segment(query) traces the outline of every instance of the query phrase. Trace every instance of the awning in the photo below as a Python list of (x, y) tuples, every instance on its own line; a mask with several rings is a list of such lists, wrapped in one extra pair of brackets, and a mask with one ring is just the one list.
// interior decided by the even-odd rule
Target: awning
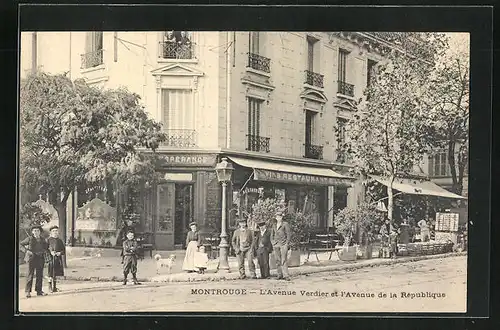
[[(396, 178), (393, 183), (393, 189), (397, 190), (403, 193), (416, 195), (429, 196), (434, 196), (455, 199), (467, 199), (467, 198), (453, 193), (446, 190), (442, 188), (436, 184), (430, 181), (421, 181), (416, 179), (402, 178)], [(389, 186), (390, 184), (389, 180), (378, 176), (370, 175), (373, 179), (386, 186)]]
[(354, 178), (344, 176), (330, 169), (303, 165), (295, 165), (262, 160), (257, 160), (231, 156), (229, 159), (240, 166), (253, 169), (254, 180), (264, 181), (279, 182), (300, 184), (321, 185), (329, 186), (338, 185), (348, 185), (354, 181)]

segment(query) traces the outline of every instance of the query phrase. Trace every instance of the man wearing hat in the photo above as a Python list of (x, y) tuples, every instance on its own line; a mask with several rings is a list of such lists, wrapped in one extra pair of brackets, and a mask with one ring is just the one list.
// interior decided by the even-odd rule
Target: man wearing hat
[(49, 287), (49, 292), (57, 292), (58, 290), (56, 286), (56, 276), (64, 276), (63, 256), (65, 253), (65, 246), (63, 242), (59, 237), (59, 226), (53, 226), (49, 228), (50, 236), (47, 240), (48, 244), (48, 248), (51, 254), (48, 265)]
[(127, 239), (123, 243), (123, 253), (124, 257), (123, 268), (123, 273), (124, 277), (123, 281), (123, 285), (127, 285), (127, 278), (130, 271), (132, 273), (133, 281), (134, 285), (140, 284), (136, 278), (137, 268), (137, 256), (138, 244), (134, 237), (134, 231), (129, 230), (127, 234)]
[(265, 279), (270, 277), (269, 255), (272, 250), (272, 245), (271, 243), (269, 230), (267, 228), (266, 222), (258, 222), (259, 231), (256, 236), (256, 240), (254, 245), (256, 250), (256, 254), (260, 270), (261, 278)]
[(288, 256), (288, 252), (290, 245), (291, 236), (291, 232), (290, 227), (288, 223), (283, 221), (283, 214), (281, 211), (277, 211), (275, 216), (276, 222), (273, 226), (270, 234), (271, 238), (271, 243), (273, 247), (273, 251), (276, 259), (278, 278), (279, 279), (289, 280), (288, 266), (287, 262)]
[(240, 279), (244, 279), (246, 278), (244, 262), (246, 257), (248, 261), (248, 265), (250, 273), (251, 278), (254, 279), (256, 278), (255, 270), (255, 266), (253, 260), (254, 255), (253, 246), (253, 234), (251, 230), (247, 228), (247, 224), (246, 219), (240, 218), (239, 223), (239, 228), (234, 231), (232, 239), (232, 245), (237, 257), (240, 276)]
[(28, 265), (28, 271), (25, 289), (26, 297), (31, 298), (31, 293), (33, 281), (33, 277), (36, 276), (35, 289), (38, 296), (42, 296), (47, 295), (42, 291), (43, 279), (43, 271), (45, 260), (45, 255), (48, 251), (48, 246), (46, 240), (41, 236), (42, 228), (40, 225), (33, 225), (31, 228), (32, 235), (20, 242), (20, 248), (25, 254), (25, 260)]

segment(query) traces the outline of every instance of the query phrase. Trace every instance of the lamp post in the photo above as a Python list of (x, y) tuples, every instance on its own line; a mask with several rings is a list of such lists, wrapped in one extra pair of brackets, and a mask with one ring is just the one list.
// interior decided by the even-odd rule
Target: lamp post
[(227, 183), (231, 180), (231, 176), (234, 169), (231, 163), (228, 163), (227, 158), (223, 157), (221, 162), (216, 165), (215, 170), (217, 175), (218, 181), (222, 183), (222, 215), (220, 240), (219, 249), (219, 270), (221, 270), (229, 272), (228, 255), (228, 248), (229, 246), (227, 237), (228, 237), (226, 228), (227, 226), (226, 214), (227, 212), (226, 199), (226, 195)]

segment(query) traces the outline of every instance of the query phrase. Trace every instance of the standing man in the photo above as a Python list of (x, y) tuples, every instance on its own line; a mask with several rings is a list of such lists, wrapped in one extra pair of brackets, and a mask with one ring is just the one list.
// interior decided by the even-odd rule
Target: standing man
[(28, 237), (21, 242), (20, 243), (20, 248), (25, 254), (25, 260), (28, 265), (28, 271), (26, 284), (25, 288), (26, 298), (31, 298), (31, 293), (33, 281), (33, 277), (36, 276), (35, 288), (38, 297), (47, 295), (42, 291), (43, 279), (43, 271), (45, 260), (45, 255), (48, 251), (48, 246), (46, 240), (41, 237), (42, 227), (39, 225), (33, 225), (31, 228), (31, 232), (33, 236)]
[(52, 226), (49, 230), (50, 232), (50, 236), (47, 241), (48, 241), (48, 248), (51, 255), (50, 260), (48, 265), (49, 287), (49, 292), (55, 292), (59, 291), (56, 286), (56, 276), (64, 276), (63, 256), (65, 253), (65, 246), (63, 242), (59, 237), (58, 226)]
[(288, 270), (287, 260), (288, 256), (288, 251), (290, 246), (291, 234), (290, 226), (287, 222), (283, 222), (283, 214), (281, 211), (277, 211), (275, 216), (276, 222), (273, 226), (272, 230), (270, 234), (272, 244), (277, 266), (278, 279), (290, 280)]
[(266, 227), (266, 222), (258, 222), (259, 231), (256, 236), (255, 249), (256, 247), (256, 253), (260, 270), (261, 278), (263, 279), (270, 278), (269, 254), (272, 250), (272, 246), (269, 232)]
[(123, 264), (123, 274), (124, 276), (123, 285), (127, 285), (127, 277), (130, 271), (132, 273), (134, 286), (140, 284), (136, 278), (137, 268), (137, 256), (138, 244), (134, 237), (134, 232), (130, 229), (127, 234), (127, 239), (123, 243), (123, 253), (124, 257)]
[(245, 257), (248, 261), (248, 264), (250, 275), (252, 279), (256, 279), (255, 266), (253, 260), (254, 255), (253, 250), (253, 234), (251, 230), (247, 228), (247, 223), (245, 219), (239, 219), (239, 228), (234, 231), (232, 239), (232, 245), (235, 251), (237, 257), (240, 276), (240, 279), (246, 279), (245, 268)]

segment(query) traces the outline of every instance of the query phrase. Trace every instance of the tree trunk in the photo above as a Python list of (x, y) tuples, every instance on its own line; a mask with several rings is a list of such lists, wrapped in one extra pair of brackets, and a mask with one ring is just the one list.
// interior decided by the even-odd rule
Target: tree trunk
[(448, 159), (452, 181), (452, 189), (454, 193), (459, 193), (457, 192), (458, 188), (458, 184), (456, 167), (455, 156), (455, 143), (454, 139), (449, 138), (451, 139), (448, 142)]
[[(62, 200), (60, 200), (56, 203), (55, 208), (56, 208), (59, 220), (59, 231), (61, 236), (60, 237), (64, 244), (66, 245), (67, 243), (67, 219), (66, 215), (67, 199), (69, 199), (65, 196)], [(66, 257), (64, 254), (63, 259), (63, 264), (66, 269), (67, 266)]]
[(387, 188), (388, 201), (387, 212), (388, 218), (391, 225), (392, 227), (393, 225), (393, 203), (394, 205), (393, 198), (393, 184), (395, 177), (394, 175), (391, 175), (389, 180), (389, 185)]

